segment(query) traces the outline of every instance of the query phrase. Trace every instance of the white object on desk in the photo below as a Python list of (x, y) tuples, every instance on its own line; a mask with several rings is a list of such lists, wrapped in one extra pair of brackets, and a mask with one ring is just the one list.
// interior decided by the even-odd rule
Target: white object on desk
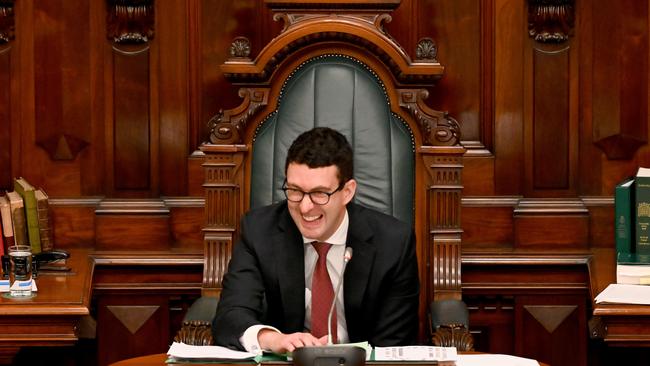
[(244, 352), (232, 350), (225, 347), (217, 346), (195, 346), (174, 342), (171, 346), (167, 353), (168, 356), (181, 359), (204, 359), (227, 360), (251, 360), (255, 358), (256, 354), (248, 352)]
[(539, 366), (539, 364), (536, 360), (514, 356), (499, 354), (460, 354), (455, 362), (456, 366)]
[[(2, 279), (1, 281), (0, 279), (0, 293), (7, 292), (11, 291), (10, 290), (9, 284), (9, 280)], [(38, 290), (37, 288), (36, 281), (32, 279), (32, 291), (36, 291)]]
[(455, 361), (457, 358), (457, 351), (455, 347), (418, 346), (401, 346), (397, 347), (375, 347), (374, 361)]
[(650, 305), (650, 286), (644, 285), (611, 284), (608, 287), (595, 297), (595, 303), (600, 304), (614, 303), (621, 304), (627, 304)]

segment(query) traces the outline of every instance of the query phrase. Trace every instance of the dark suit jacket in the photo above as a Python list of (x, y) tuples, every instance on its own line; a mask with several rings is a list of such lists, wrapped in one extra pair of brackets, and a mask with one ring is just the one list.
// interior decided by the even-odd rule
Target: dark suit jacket
[[(286, 202), (280, 203), (252, 210), (242, 218), (240, 241), (234, 246), (231, 260), (223, 281), (223, 289), (212, 328), (215, 341), (219, 345), (241, 349), (239, 338), (248, 327), (257, 324), (271, 325), (285, 333), (304, 332), (305, 301), (304, 246), (301, 235), (290, 216)], [(415, 241), (412, 228), (392, 217), (364, 207), (350, 203), (347, 207), (350, 221), (346, 245), (353, 248), (353, 259), (348, 263), (344, 277), (344, 298), (346, 319), (350, 342), (368, 341), (375, 346), (386, 346), (416, 344), (418, 328), (419, 285)]]

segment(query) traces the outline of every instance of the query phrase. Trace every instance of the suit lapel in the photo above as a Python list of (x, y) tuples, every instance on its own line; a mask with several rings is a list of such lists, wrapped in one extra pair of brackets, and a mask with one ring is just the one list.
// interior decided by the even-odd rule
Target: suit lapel
[(304, 251), (304, 245), (302, 241), (302, 237), (287, 211), (284, 211), (278, 224), (280, 231), (271, 239), (274, 246), (273, 253), (277, 254), (278, 258), (278, 264), (277, 271), (285, 322), (288, 328), (297, 331), (302, 331), (304, 326), (305, 306)]
[(370, 274), (374, 261), (376, 248), (369, 241), (373, 234), (365, 221), (360, 219), (355, 206), (351, 204), (347, 206), (350, 219), (350, 223), (348, 231), (347, 245), (353, 249), (353, 253), (352, 260), (348, 263), (344, 277), (344, 293), (346, 313), (346, 317), (349, 327), (352, 320), (358, 318), (358, 313), (361, 308), (363, 298), (367, 287)]

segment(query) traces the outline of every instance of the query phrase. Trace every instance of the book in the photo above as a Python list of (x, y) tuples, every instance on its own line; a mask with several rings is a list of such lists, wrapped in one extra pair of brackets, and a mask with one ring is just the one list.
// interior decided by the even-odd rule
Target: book
[(14, 245), (14, 235), (12, 225), (10, 206), (9, 202), (6, 196), (0, 196), (0, 220), (2, 223), (2, 234), (5, 248), (9, 246)]
[(633, 261), (635, 250), (635, 225), (633, 208), (635, 203), (634, 186), (635, 179), (632, 177), (624, 180), (615, 187), (615, 239), (617, 254), (617, 261), (626, 262)]
[(14, 241), (16, 245), (29, 245), (27, 239), (27, 231), (25, 215), (24, 205), (22, 197), (15, 191), (10, 191), (12, 192), (7, 192), (7, 198), (9, 202), (10, 206), (10, 211), (12, 223), (12, 227), (14, 236)]
[(650, 264), (617, 264), (616, 269), (617, 278), (616, 283), (619, 284), (646, 285), (650, 285)]
[(23, 198), (29, 244), (31, 247), (34, 254), (41, 252), (41, 245), (39, 228), (38, 223), (37, 204), (35, 194), (35, 188), (23, 178), (19, 176), (19, 178), (14, 179), (14, 190)]
[(42, 251), (50, 251), (54, 248), (53, 233), (53, 228), (49, 206), (49, 199), (46, 193), (41, 189), (37, 189), (35, 192), (37, 207), (38, 224)]
[[(4, 242), (4, 235), (0, 233), (0, 255), (4, 255), (7, 252), (5, 243)], [(0, 232), (2, 229), (2, 223), (0, 220)]]
[(636, 220), (636, 237), (635, 252), (640, 262), (650, 263), (650, 169), (641, 167), (638, 171), (636, 176), (635, 183)]

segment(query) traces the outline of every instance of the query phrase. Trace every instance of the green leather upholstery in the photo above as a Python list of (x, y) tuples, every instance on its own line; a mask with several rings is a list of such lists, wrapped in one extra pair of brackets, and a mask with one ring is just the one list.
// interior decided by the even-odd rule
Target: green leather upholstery
[(288, 147), (299, 134), (314, 127), (330, 127), (338, 130), (348, 138), (354, 150), (354, 176), (358, 183), (356, 202), (392, 215), (405, 222), (413, 224), (414, 164), (414, 145), (411, 132), (405, 123), (390, 111), (389, 102), (381, 82), (366, 66), (351, 58), (337, 55), (318, 57), (303, 64), (287, 80), (282, 90), (277, 110), (269, 116), (257, 131), (253, 147), (251, 178), (251, 208), (265, 205), (285, 199), (281, 188), (285, 178), (284, 167)]

